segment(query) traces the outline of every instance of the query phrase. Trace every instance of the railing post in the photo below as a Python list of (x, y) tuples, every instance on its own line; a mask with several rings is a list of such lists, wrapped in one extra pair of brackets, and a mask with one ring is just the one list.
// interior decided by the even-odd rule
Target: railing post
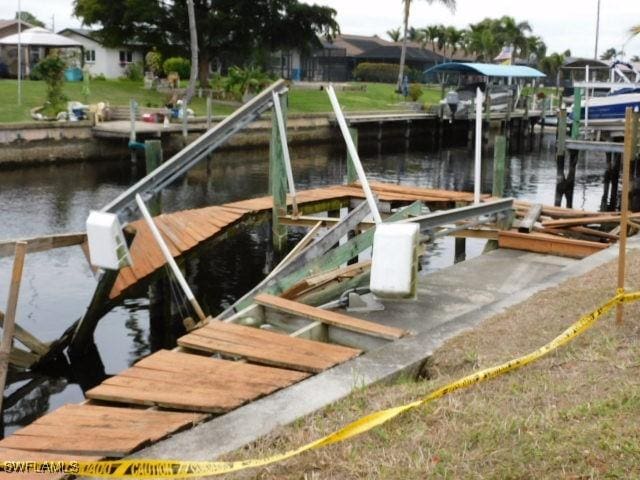
[[(351, 184), (356, 182), (358, 178), (357, 173), (353, 159), (351, 155), (347, 149), (347, 184)], [(357, 149), (358, 145), (358, 130), (352, 126), (349, 130), (354, 143)]]
[[(287, 227), (280, 224), (279, 217), (287, 214), (287, 180), (284, 162), (284, 154), (278, 124), (275, 113), (272, 116), (272, 130), (270, 142), (269, 167), (269, 192), (273, 199), (272, 216), (272, 240), (274, 248), (278, 253), (283, 252), (286, 246), (287, 236)], [(286, 129), (287, 115), (287, 96), (279, 96), (283, 123)]]
[[(505, 168), (506, 146), (507, 145), (505, 136), (499, 135), (495, 137), (493, 169), (492, 197), (502, 198), (504, 196), (505, 182)], [(500, 230), (509, 229), (513, 220), (508, 217), (497, 221), (496, 227)], [(488, 240), (483, 251), (485, 253), (497, 249), (499, 246), (497, 240)]]

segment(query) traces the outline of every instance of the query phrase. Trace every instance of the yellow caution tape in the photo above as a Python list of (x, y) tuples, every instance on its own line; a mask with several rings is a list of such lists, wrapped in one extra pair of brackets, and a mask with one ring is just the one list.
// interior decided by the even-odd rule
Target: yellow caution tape
[(554, 339), (539, 349), (526, 355), (464, 377), (437, 389), (421, 399), (404, 405), (375, 412), (359, 419), (331, 434), (293, 450), (260, 459), (225, 462), (221, 461), (203, 461), (199, 462), (185, 461), (150, 460), (82, 461), (0, 461), (0, 470), (9, 473), (59, 473), (106, 478), (120, 478), (127, 477), (143, 479), (162, 478), (185, 478), (225, 474), (249, 468), (264, 466), (288, 459), (310, 450), (344, 441), (379, 426), (405, 412), (442, 397), (454, 391), (474, 385), (520, 368), (539, 359), (554, 350), (564, 345), (588, 329), (603, 315), (619, 304), (640, 300), (640, 292), (626, 293), (620, 289), (614, 297), (592, 312), (584, 316)]

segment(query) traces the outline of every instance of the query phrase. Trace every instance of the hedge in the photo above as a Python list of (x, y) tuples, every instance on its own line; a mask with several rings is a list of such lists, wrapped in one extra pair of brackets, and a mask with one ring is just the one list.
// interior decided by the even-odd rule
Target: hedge
[[(359, 64), (358, 64), (354, 71), (354, 78), (359, 81), (369, 82), (390, 83), (394, 83), (397, 81), (399, 69), (399, 64), (364, 62)], [(423, 75), (421, 71), (409, 68), (405, 68), (405, 73), (408, 77), (410, 82), (422, 82)]]

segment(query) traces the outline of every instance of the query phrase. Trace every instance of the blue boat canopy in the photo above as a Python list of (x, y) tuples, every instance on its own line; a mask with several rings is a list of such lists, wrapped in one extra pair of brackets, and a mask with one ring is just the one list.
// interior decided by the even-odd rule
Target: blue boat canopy
[(424, 71), (425, 74), (445, 72), (452, 72), (465, 73), (473, 75), (480, 75), (490, 77), (506, 77), (539, 78), (547, 76), (539, 70), (526, 66), (489, 64), (481, 63), (464, 63), (450, 62), (448, 63), (440, 64)]

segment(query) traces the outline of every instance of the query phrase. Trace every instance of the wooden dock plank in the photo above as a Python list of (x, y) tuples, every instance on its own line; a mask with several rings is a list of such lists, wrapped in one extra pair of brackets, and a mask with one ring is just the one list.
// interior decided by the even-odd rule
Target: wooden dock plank
[[(204, 242), (212, 238), (238, 222), (247, 214), (272, 210), (273, 202), (270, 195), (221, 205), (164, 214), (155, 217), (156, 224), (167, 244), (172, 256), (179, 257)], [(130, 249), (133, 261), (133, 268), (122, 270), (110, 294), (110, 299), (115, 300), (139, 282), (147, 278), (166, 263), (147, 226), (143, 221), (139, 220), (129, 225), (138, 231)], [(404, 202), (418, 200), (438, 202), (471, 201), (473, 196), (466, 192), (457, 192), (374, 182), (371, 186), (381, 200)], [(345, 200), (364, 197), (361, 186), (356, 184), (327, 186), (298, 192), (297, 199), (300, 205), (331, 200)]]
[(133, 367), (120, 374), (106, 380), (86, 393), (87, 398), (139, 405), (158, 406), (183, 410), (216, 413), (226, 412), (250, 401), (290, 385), (307, 377), (306, 373), (216, 359), (172, 351), (159, 351), (140, 361)]
[(72, 455), (78, 455), (108, 457), (121, 457), (126, 455), (130, 452), (142, 447), (147, 441), (140, 441), (128, 439), (123, 439), (99, 437), (86, 438), (74, 437), (65, 437), (63, 442), (60, 437), (43, 437), (24, 435), (18, 435), (14, 434), (0, 441), (0, 448), (7, 448), (32, 451), (38, 451), (54, 453), (62, 453)]
[(220, 353), (228, 355), (243, 357), (252, 362), (314, 373), (318, 373), (350, 359), (360, 354), (360, 350), (315, 341), (292, 337), (256, 328), (234, 324), (215, 321), (178, 339), (178, 345), (185, 347), (210, 353)]
[(260, 294), (255, 297), (255, 302), (261, 305), (291, 314), (300, 316), (348, 330), (390, 340), (394, 340), (402, 337), (409, 333), (404, 330), (379, 324), (364, 320), (359, 319), (336, 312), (321, 309), (297, 302), (266, 294)]
[(498, 238), (499, 248), (509, 248), (534, 252), (564, 256), (575, 258), (583, 258), (604, 249), (608, 248), (609, 244), (580, 240), (564, 238), (559, 236), (540, 233), (531, 233), (527, 234), (511, 231), (499, 231)]

